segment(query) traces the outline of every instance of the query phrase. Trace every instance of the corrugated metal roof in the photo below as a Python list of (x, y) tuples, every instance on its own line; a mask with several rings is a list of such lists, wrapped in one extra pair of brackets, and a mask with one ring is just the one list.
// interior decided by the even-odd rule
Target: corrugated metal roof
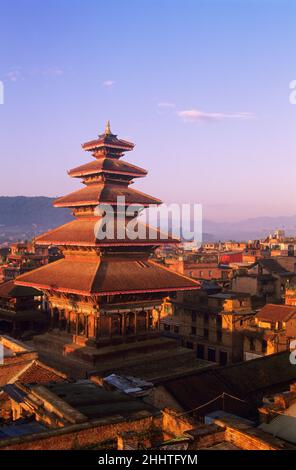
[(22, 422), (18, 423), (18, 422), (0, 427), (0, 439), (4, 439), (26, 435), (29, 435), (41, 432), (48, 429), (45, 426), (37, 422), (24, 422), (21, 420)]
[(260, 429), (273, 435), (280, 438), (292, 443), (296, 444), (296, 418), (293, 416), (284, 415), (280, 415), (275, 418), (269, 423), (264, 423), (259, 426)]
[(27, 394), (18, 388), (13, 384), (8, 384), (4, 386), (3, 389), (12, 399), (19, 403), (22, 403), (24, 400), (24, 398), (26, 395)]

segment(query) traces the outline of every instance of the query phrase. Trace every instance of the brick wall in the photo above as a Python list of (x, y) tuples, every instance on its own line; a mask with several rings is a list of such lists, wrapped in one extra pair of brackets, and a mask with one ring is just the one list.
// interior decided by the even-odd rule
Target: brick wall
[(238, 447), (244, 450), (277, 450), (277, 446), (269, 442), (264, 440), (260, 437), (253, 435), (246, 433), (248, 432), (241, 431), (237, 429), (231, 428), (227, 428), (225, 432), (225, 437), (227, 441), (232, 443)]
[(104, 442), (112, 440), (117, 441), (117, 436), (125, 432), (132, 431), (140, 433), (153, 431), (157, 427), (161, 427), (162, 420), (161, 416), (150, 416), (128, 421), (120, 421), (115, 419), (101, 420), (91, 423), (69, 426), (66, 428), (50, 431), (37, 435), (18, 438), (14, 438), (0, 441), (0, 450), (44, 450), (48, 449), (55, 450), (68, 450), (94, 446)]
[(181, 416), (178, 411), (165, 408), (162, 412), (162, 425), (163, 433), (172, 436), (180, 436), (188, 431), (192, 430), (194, 426), (194, 422), (189, 415)]

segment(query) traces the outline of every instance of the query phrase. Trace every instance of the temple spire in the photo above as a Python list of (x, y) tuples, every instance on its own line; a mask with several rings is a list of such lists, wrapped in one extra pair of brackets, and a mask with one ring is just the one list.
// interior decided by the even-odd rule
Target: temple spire
[(106, 124), (105, 133), (105, 135), (110, 135), (112, 134), (110, 125), (110, 121), (108, 120)]
[(118, 139), (117, 135), (113, 134), (111, 130), (110, 122), (108, 119), (103, 133), (99, 135), (97, 139), (82, 144), (82, 148), (87, 151), (91, 151), (95, 158), (99, 157), (99, 159), (102, 155), (110, 157), (120, 158), (126, 151), (130, 151), (134, 148), (134, 144), (124, 140)]

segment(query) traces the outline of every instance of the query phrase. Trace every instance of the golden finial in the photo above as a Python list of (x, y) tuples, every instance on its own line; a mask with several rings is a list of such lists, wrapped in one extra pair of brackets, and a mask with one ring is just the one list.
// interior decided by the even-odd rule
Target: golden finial
[(108, 120), (106, 124), (105, 133), (105, 135), (109, 135), (112, 134), (110, 126), (110, 121)]

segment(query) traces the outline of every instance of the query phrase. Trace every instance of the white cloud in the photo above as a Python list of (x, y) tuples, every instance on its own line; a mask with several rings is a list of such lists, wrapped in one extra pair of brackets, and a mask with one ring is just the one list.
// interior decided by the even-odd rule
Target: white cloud
[(227, 113), (215, 112), (206, 112), (196, 109), (186, 110), (178, 111), (177, 114), (183, 121), (190, 122), (213, 121), (220, 121), (230, 119), (242, 120), (251, 119), (255, 117), (254, 113), (244, 112)]
[(14, 82), (18, 81), (21, 77), (22, 79), (22, 71), (21, 67), (16, 67), (12, 69), (4, 76), (9, 80), (9, 81)]
[(112, 87), (116, 82), (113, 80), (107, 80), (105, 81), (101, 84), (105, 87)]
[(171, 108), (171, 109), (176, 107), (175, 103), (169, 102), (159, 102), (158, 105), (159, 108)]
[(64, 69), (60, 68), (62, 67), (55, 66), (51, 66), (53, 67), (41, 68), (37, 68), (39, 67), (29, 70), (29, 72), (28, 73), (32, 75), (40, 75), (48, 77), (53, 76), (60, 76), (64, 75)]
[(9, 72), (7, 72), (5, 76), (8, 80), (12, 82), (16, 82), (22, 79), (22, 80), (31, 76), (57, 77), (64, 75), (64, 71), (61, 67), (55, 66), (44, 68), (37, 67), (26, 69), (20, 67), (16, 67), (12, 68)]
[(56, 68), (51, 69), (51, 73), (56, 76), (60, 76), (64, 75), (64, 71), (63, 69), (59, 67), (54, 67)]

